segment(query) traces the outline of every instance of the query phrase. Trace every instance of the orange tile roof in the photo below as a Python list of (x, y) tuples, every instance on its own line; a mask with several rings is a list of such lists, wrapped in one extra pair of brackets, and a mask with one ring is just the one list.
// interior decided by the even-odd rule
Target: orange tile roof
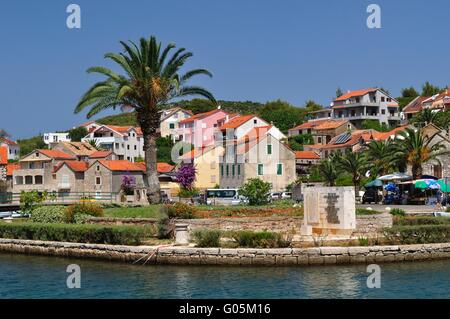
[(7, 176), (12, 176), (14, 171), (20, 169), (20, 164), (16, 163), (8, 163), (6, 169), (7, 167)]
[(139, 127), (129, 126), (125, 126), (107, 125), (103, 125), (121, 134), (124, 134), (128, 132), (129, 130), (134, 129), (138, 135), (142, 135), (143, 134), (141, 128)]
[(193, 122), (207, 117), (219, 112), (224, 112), (225, 114), (227, 113), (220, 109), (215, 109), (210, 111), (202, 113), (199, 113), (192, 116), (179, 122), (181, 124)]
[(131, 162), (126, 160), (99, 160), (100, 163), (107, 168), (112, 171), (144, 171), (143, 167), (140, 164)]
[(315, 130), (320, 130), (335, 129), (339, 127), (348, 123), (348, 120), (330, 120), (325, 122), (324, 122), (313, 128)]
[(54, 169), (54, 172), (57, 172), (64, 164), (68, 166), (72, 171), (77, 172), (85, 172), (89, 167), (89, 163), (85, 161), (65, 161), (61, 163)]
[(312, 151), (296, 151), (295, 154), (296, 159), (320, 159), (320, 157), (316, 152)]
[(114, 152), (110, 151), (97, 151), (95, 152), (90, 155), (89, 154), (89, 158), (96, 159), (101, 158), (105, 158), (112, 154)]
[(0, 165), (7, 165), (8, 163), (8, 152), (6, 147), (0, 147)]
[[(158, 162), (157, 165), (157, 172), (160, 173), (168, 173), (174, 170), (175, 166), (169, 164), (164, 162)], [(134, 163), (137, 165), (141, 168), (144, 173), (146, 170), (146, 165), (144, 162), (140, 162), (138, 163)]]
[(57, 159), (74, 159), (74, 157), (61, 151), (55, 150), (39, 149), (37, 151), (50, 158)]
[(374, 138), (377, 140), (385, 140), (392, 136), (396, 135), (399, 132), (404, 130), (407, 126), (408, 125), (404, 125), (396, 128), (390, 131), (386, 132), (379, 132), (375, 131), (374, 134)]
[(19, 145), (16, 142), (6, 138), (2, 137), (1, 139), (0, 137), (0, 143), (3, 143), (9, 145)]
[(416, 98), (407, 105), (404, 107), (403, 112), (406, 113), (416, 113), (422, 110), (422, 103), (430, 97), (420, 96)]
[(235, 129), (242, 125), (250, 120), (256, 116), (252, 115), (241, 115), (243, 116), (239, 116), (235, 117), (220, 127), (221, 130), (231, 129)]
[(299, 125), (295, 127), (290, 129), (291, 130), (297, 130), (310, 129), (315, 127), (318, 126), (318, 125), (326, 122), (330, 120), (326, 119), (322, 119), (324, 120), (315, 120), (306, 122)]
[(365, 89), (353, 91), (347, 93), (335, 99), (334, 101), (344, 101), (352, 97), (356, 97), (364, 95), (368, 93), (373, 92), (379, 90), (376, 88), (368, 88), (370, 89)]

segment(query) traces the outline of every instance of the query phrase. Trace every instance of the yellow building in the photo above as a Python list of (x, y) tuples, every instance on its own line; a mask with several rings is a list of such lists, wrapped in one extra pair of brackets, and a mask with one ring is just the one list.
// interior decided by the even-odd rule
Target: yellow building
[(196, 169), (196, 180), (194, 186), (199, 189), (208, 189), (213, 188), (220, 184), (219, 175), (219, 158), (223, 156), (223, 152), (224, 148), (221, 146), (211, 146), (209, 147), (201, 148), (193, 150), (185, 154), (180, 157), (183, 163), (193, 163)]

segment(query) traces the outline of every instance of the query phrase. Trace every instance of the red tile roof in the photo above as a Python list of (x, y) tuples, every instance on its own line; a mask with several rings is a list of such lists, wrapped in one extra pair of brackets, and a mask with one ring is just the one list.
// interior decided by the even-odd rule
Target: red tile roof
[(429, 98), (430, 97), (420, 96), (413, 100), (407, 105), (403, 108), (403, 112), (406, 113), (416, 113), (422, 110), (422, 102)]
[(3, 143), (9, 145), (19, 145), (16, 142), (6, 138), (2, 137), (1, 139), (0, 137), (0, 143)]
[(215, 109), (210, 111), (202, 113), (199, 113), (192, 116), (179, 122), (181, 124), (193, 122), (197, 120), (203, 119), (212, 115), (219, 112), (224, 112), (225, 114), (227, 113), (220, 109)]
[(129, 132), (132, 129), (134, 129), (138, 135), (142, 135), (143, 134), (141, 129), (140, 127), (128, 126), (123, 126), (109, 125), (105, 125), (105, 127), (107, 127), (121, 134), (125, 134)]
[(75, 159), (74, 157), (61, 151), (55, 150), (39, 149), (37, 151), (50, 158), (55, 159), (65, 159), (69, 160), (71, 159)]
[(231, 129), (235, 129), (242, 125), (250, 120), (256, 116), (252, 115), (242, 115), (244, 116), (239, 116), (235, 117), (220, 127), (221, 130)]
[[(175, 166), (169, 164), (164, 162), (160, 162), (158, 163), (157, 164), (157, 172), (160, 173), (168, 173), (174, 170)], [(142, 170), (144, 173), (146, 170), (146, 164), (143, 162), (138, 162), (140, 163), (136, 163)]]
[(324, 122), (313, 128), (315, 130), (322, 130), (335, 129), (339, 127), (348, 123), (348, 120), (330, 120), (325, 122)]
[(312, 151), (296, 151), (295, 154), (296, 159), (320, 159), (320, 157), (316, 152)]
[(7, 165), (8, 163), (8, 151), (6, 147), (0, 147), (0, 165)]
[(65, 162), (61, 162), (54, 170), (54, 172), (57, 172), (63, 165), (67, 165), (72, 171), (77, 172), (85, 172), (89, 167), (89, 163), (85, 161), (63, 161)]
[(6, 169), (7, 167), (7, 176), (12, 176), (14, 171), (20, 169), (20, 164), (16, 163), (8, 163)]
[(89, 154), (89, 158), (96, 159), (101, 158), (105, 158), (112, 154), (114, 152), (110, 151), (97, 151), (95, 152), (90, 155)]
[(291, 130), (296, 130), (311, 129), (319, 125), (320, 124), (324, 123), (330, 120), (326, 119), (322, 119), (324, 120), (315, 120), (306, 122), (299, 125), (295, 127), (290, 129)]
[(396, 128), (390, 131), (386, 132), (381, 132), (375, 131), (373, 134), (373, 135), (376, 140), (385, 140), (392, 136), (394, 136), (399, 132), (404, 130), (407, 126), (408, 125), (404, 125)]
[(100, 160), (99, 162), (107, 168), (112, 171), (144, 171), (143, 167), (138, 163), (134, 163), (126, 160)]
[(369, 89), (365, 89), (353, 91), (347, 93), (335, 99), (334, 101), (344, 101), (352, 97), (355, 97), (362, 96), (368, 93), (377, 91), (379, 89), (375, 88), (367, 88)]

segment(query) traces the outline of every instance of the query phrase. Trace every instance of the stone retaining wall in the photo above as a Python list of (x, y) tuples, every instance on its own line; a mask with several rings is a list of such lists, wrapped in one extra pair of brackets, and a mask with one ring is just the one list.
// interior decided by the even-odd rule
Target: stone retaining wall
[[(299, 235), (300, 227), (303, 221), (303, 217), (283, 217), (249, 217), (225, 218), (189, 219), (176, 220), (177, 222), (188, 224), (190, 230), (194, 230), (202, 228), (226, 230), (239, 230), (266, 231), (284, 233), (295, 235)], [(356, 229), (352, 236), (356, 237), (375, 237), (381, 228), (392, 226), (392, 216), (387, 213), (374, 215), (363, 215), (357, 216), (356, 223)], [(158, 222), (156, 219), (144, 218), (92, 218), (90, 223), (98, 223), (110, 225), (133, 224), (140, 225), (144, 225), (148, 224), (153, 225)]]
[(148, 259), (147, 264), (219, 265), (275, 265), (279, 266), (290, 265), (320, 265), (331, 264), (376, 263), (400, 261), (408, 261), (450, 258), (450, 243), (434, 244), (355, 247), (319, 247), (315, 248), (251, 249), (238, 248), (236, 249), (216, 248), (166, 247), (161, 248), (146, 246), (125, 246), (90, 244), (55, 242), (8, 239), (0, 239), (0, 252), (9, 252), (29, 254), (84, 258), (94, 258), (131, 263), (141, 259), (137, 264), (143, 264)]

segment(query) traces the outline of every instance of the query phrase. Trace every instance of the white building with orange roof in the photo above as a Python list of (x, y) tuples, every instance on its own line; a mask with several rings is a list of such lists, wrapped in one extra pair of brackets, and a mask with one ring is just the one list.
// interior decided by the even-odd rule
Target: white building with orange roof
[(18, 160), (20, 156), (20, 147), (16, 142), (11, 140), (7, 138), (0, 138), (0, 147), (4, 147), (7, 149), (8, 159), (9, 160)]
[(161, 137), (171, 137), (171, 139), (174, 143), (179, 140), (180, 137), (177, 131), (180, 127), (179, 123), (184, 120), (194, 115), (190, 110), (185, 110), (179, 107), (175, 107), (170, 109), (164, 110), (161, 112), (160, 129), (160, 133)]
[(90, 132), (86, 137), (82, 139), (82, 142), (88, 142), (92, 140), (96, 143), (97, 147), (106, 150), (114, 152), (117, 156), (119, 160), (126, 160), (134, 162), (139, 158), (144, 158), (144, 152), (143, 148), (144, 144), (143, 135), (141, 129), (131, 126), (101, 125)]
[(356, 128), (362, 128), (362, 122), (366, 120), (375, 120), (390, 126), (395, 126), (399, 123), (401, 119), (399, 111), (398, 101), (382, 90), (378, 88), (371, 88), (353, 91), (350, 91), (335, 99), (332, 103), (332, 119), (345, 119), (350, 121)]
[(2, 146), (1, 146), (0, 147), (0, 181), (6, 182), (7, 176), (8, 155), (7, 148)]
[(319, 163), (321, 159), (320, 155), (314, 151), (295, 151), (296, 167), (297, 174), (307, 174), (309, 170), (310, 167)]

